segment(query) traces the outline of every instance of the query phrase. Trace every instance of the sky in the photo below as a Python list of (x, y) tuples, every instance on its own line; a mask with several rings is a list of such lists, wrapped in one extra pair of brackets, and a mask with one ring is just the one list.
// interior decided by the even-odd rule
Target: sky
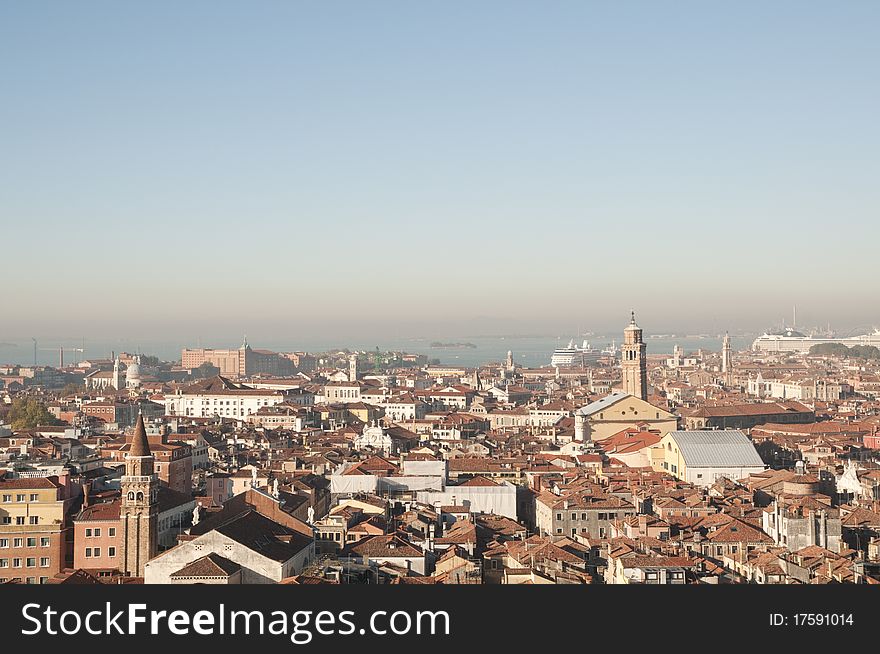
[(0, 2), (0, 242), (5, 274), (0, 290), (0, 339), (51, 333), (167, 338), (192, 333), (211, 339), (249, 333), (251, 343), (292, 332), (308, 336), (539, 333), (570, 327), (604, 330), (625, 324), (633, 308), (646, 331), (767, 328), (789, 319), (796, 304), (799, 324), (844, 327), (878, 324), (880, 93), (880, 2), (568, 2), (223, 1), (219, 2)]

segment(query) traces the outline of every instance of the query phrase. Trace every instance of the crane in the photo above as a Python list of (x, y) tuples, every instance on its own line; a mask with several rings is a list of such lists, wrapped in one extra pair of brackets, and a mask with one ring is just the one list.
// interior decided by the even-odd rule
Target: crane
[[(64, 351), (65, 349), (63, 345), (59, 345), (58, 349), (59, 355), (59, 369), (64, 369)], [(84, 348), (66, 348), (70, 351), (81, 353), (84, 353)], [(40, 350), (44, 350), (55, 351), (56, 348), (39, 348)], [(35, 346), (35, 354), (36, 352), (36, 340), (34, 340)], [(36, 360), (36, 354), (35, 356), (35, 362)]]

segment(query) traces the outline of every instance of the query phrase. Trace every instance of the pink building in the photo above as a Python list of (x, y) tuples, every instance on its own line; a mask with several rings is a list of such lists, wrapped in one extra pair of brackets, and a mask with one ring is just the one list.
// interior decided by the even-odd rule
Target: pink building
[(96, 570), (100, 573), (120, 569), (122, 541), (120, 514), (120, 500), (101, 503), (85, 507), (74, 520), (74, 568)]

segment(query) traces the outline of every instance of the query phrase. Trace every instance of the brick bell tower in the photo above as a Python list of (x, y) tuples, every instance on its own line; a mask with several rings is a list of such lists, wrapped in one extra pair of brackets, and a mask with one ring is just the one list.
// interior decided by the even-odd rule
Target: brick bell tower
[(633, 311), (630, 323), (624, 331), (624, 342), (621, 348), (621, 360), (623, 391), (643, 400), (647, 400), (647, 376), (646, 345), (643, 340), (641, 328), (636, 324)]
[(146, 434), (143, 416), (139, 415), (129, 451), (125, 458), (126, 473), (121, 479), (121, 489), (122, 493), (120, 514), (122, 533), (121, 569), (124, 574), (134, 577), (143, 577), (145, 563), (157, 554), (158, 546), (158, 478), (154, 471), (154, 461)]

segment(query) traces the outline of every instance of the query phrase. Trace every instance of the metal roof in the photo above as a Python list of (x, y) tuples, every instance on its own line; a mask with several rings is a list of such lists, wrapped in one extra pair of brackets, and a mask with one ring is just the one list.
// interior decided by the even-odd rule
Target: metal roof
[(631, 396), (630, 394), (623, 392), (615, 392), (599, 400), (593, 402), (583, 407), (576, 412), (579, 414), (585, 416), (589, 416), (614, 404), (620, 400)]
[(766, 467), (750, 439), (740, 430), (699, 430), (697, 431), (672, 431), (668, 434), (676, 443), (687, 467)]

